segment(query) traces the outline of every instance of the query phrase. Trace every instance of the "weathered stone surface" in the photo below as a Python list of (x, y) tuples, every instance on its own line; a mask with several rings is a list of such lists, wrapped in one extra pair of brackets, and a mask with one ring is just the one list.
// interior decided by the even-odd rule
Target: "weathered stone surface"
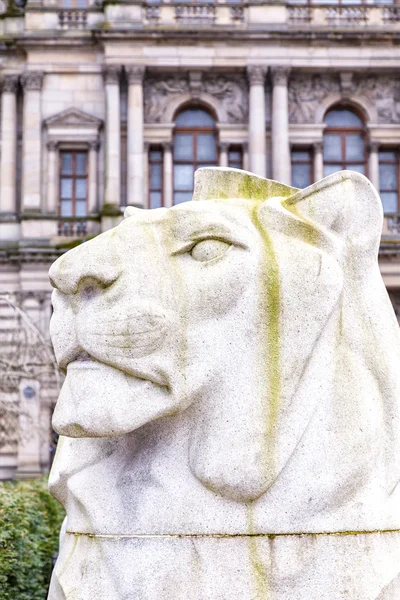
[(198, 171), (193, 203), (151, 211), (128, 208), (125, 220), (118, 227), (67, 253), (54, 264), (50, 273), (55, 290), (51, 331), (57, 359), (68, 374), (54, 414), (54, 426), (62, 435), (51, 478), (51, 491), (67, 508), (66, 530), (49, 595), (50, 600), (161, 600), (265, 600), (397, 600), (400, 594), (399, 377), (400, 341), (397, 323), (376, 263), (382, 219), (381, 203), (369, 181), (355, 172), (339, 172), (301, 191), (242, 172), (216, 168)]

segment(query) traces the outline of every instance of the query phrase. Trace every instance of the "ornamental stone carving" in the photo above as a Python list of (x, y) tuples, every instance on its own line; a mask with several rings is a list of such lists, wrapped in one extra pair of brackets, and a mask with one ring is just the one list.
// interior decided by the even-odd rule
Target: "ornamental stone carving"
[(15, 74), (9, 74), (4, 77), (2, 86), (3, 92), (14, 93), (16, 92), (18, 85), (19, 79), (19, 75)]
[(323, 99), (330, 94), (339, 93), (340, 89), (338, 78), (332, 75), (314, 75), (298, 73), (294, 72), (290, 79), (288, 91), (289, 91), (289, 118), (291, 123), (316, 123), (316, 111)]
[(267, 72), (267, 67), (260, 65), (252, 65), (247, 67), (247, 74), (250, 85), (264, 85), (265, 81), (265, 77)]
[(287, 86), (288, 82), (289, 75), (291, 70), (290, 67), (279, 66), (271, 67), (271, 76), (272, 82), (274, 86), (276, 85)]
[(121, 72), (121, 66), (115, 65), (106, 65), (104, 66), (103, 67), (102, 72), (105, 84), (119, 84), (120, 80)]
[(144, 76), (145, 72), (145, 67), (141, 65), (130, 65), (125, 67), (125, 71), (127, 76), (128, 84), (141, 84), (143, 81)]
[(241, 75), (210, 75), (203, 77), (203, 90), (207, 93), (220, 100), (224, 108), (228, 118), (228, 122), (236, 124), (245, 123), (248, 119), (248, 89), (245, 77)]
[(50, 478), (51, 493), (66, 507), (67, 515), (48, 600), (398, 600), (400, 596), (400, 332), (377, 263), (382, 223), (382, 204), (370, 181), (358, 173), (343, 170), (301, 191), (234, 169), (207, 168), (197, 172), (193, 201), (165, 209), (149, 211), (128, 207), (123, 223), (61, 256), (49, 271), (54, 289), (51, 335), (57, 361), (66, 374), (52, 423), (61, 436)]
[(188, 75), (162, 76), (154, 76), (146, 78), (144, 85), (144, 97), (145, 119), (146, 123), (158, 123), (163, 121), (166, 110), (172, 99), (181, 95), (189, 95), (196, 100), (203, 92), (218, 99), (226, 114), (229, 123), (243, 123), (247, 121), (248, 115), (248, 97), (247, 84), (244, 75), (207, 74), (194, 71)]
[(363, 100), (371, 106), (375, 107), (378, 123), (398, 123), (400, 119), (400, 80), (392, 76), (380, 75), (371, 75), (363, 77), (356, 77), (353, 73), (343, 72), (338, 76), (333, 74), (317, 75), (294, 73), (290, 79), (289, 86), (289, 107), (291, 123), (315, 123), (317, 110), (323, 100), (330, 95), (337, 95), (345, 99), (352, 98), (355, 102)]
[(21, 81), (22, 85), (25, 90), (34, 91), (40, 91), (42, 88), (44, 76), (44, 73), (39, 71), (27, 71), (21, 75)]

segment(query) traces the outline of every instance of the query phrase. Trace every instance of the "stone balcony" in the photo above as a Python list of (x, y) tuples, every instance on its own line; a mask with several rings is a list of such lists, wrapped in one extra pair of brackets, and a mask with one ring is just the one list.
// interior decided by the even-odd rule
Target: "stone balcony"
[[(159, 31), (163, 33), (190, 30), (203, 31), (208, 30), (254, 32), (270, 31), (296, 33), (333, 30), (382, 32), (386, 34), (395, 33), (400, 29), (400, 7), (392, 4), (379, 4), (356, 2), (349, 4), (334, 2), (315, 3), (310, 0), (299, 0), (284, 2), (239, 1), (219, 0), (215, 2), (183, 2), (126, 0), (122, 2), (104, 2), (102, 6), (94, 2), (86, 9), (71, 9), (59, 8), (54, 0), (45, 0), (41, 6), (35, 4), (25, 10), (25, 31), (82, 30), (98, 30), (103, 32), (129, 29)], [(0, 35), (2, 27), (4, 35), (10, 28), (4, 17), (0, 22)], [(14, 22), (12, 29), (17, 29)]]

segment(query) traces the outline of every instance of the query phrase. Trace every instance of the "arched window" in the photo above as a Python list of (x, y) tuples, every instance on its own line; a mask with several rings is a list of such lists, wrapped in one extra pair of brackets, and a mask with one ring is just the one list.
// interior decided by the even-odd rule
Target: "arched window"
[(174, 137), (174, 148), (173, 152), (174, 160), (174, 205), (191, 200), (193, 191), (194, 175), (195, 170), (200, 167), (217, 165), (217, 134), (215, 120), (207, 111), (199, 108), (191, 108), (180, 112), (176, 119), (176, 125)]
[(324, 176), (346, 168), (366, 175), (365, 129), (363, 121), (355, 112), (346, 108), (337, 107), (331, 110), (326, 114), (325, 119), (326, 128), (324, 134), (323, 156), (324, 160)]

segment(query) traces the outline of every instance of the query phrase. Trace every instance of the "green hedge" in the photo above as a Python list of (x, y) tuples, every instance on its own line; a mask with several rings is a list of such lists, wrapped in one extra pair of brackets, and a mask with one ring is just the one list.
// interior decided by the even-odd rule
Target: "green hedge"
[(38, 480), (0, 483), (0, 600), (45, 600), (52, 568), (52, 560), (58, 549), (58, 535), (64, 515), (64, 511), (60, 505), (47, 491), (47, 479)]

